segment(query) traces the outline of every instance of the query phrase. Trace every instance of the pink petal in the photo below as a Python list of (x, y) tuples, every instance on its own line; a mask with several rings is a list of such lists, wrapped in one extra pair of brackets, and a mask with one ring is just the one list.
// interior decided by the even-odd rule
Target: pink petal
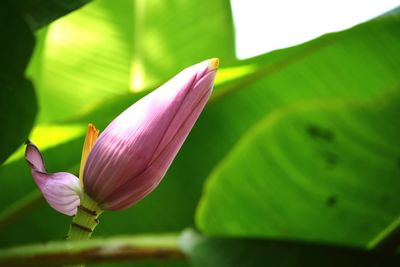
[(81, 188), (79, 180), (77, 177), (69, 173), (64, 172), (52, 173), (47, 173), (44, 165), (43, 158), (37, 147), (33, 143), (28, 143), (26, 149), (25, 157), (30, 167), (32, 175), (36, 183), (49, 205), (61, 213), (71, 216), (77, 213), (77, 208), (80, 204), (80, 200)]
[(37, 147), (33, 144), (29, 142), (27, 144), (25, 155), (26, 160), (27, 160), (29, 165), (37, 170), (42, 172), (46, 172), (45, 166), (44, 165), (44, 161), (42, 156), (40, 152)]
[(142, 198), (156, 187), (164, 175), (198, 117), (211, 93), (217, 67), (210, 68), (211, 61), (207, 60), (184, 70), (168, 82), (134, 104), (115, 119), (104, 131), (100, 136), (89, 155), (84, 172), (85, 189), (91, 197), (97, 201), (102, 207), (111, 209), (128, 207)]
[(197, 104), (192, 113), (187, 117), (185, 121), (178, 129), (173, 139), (165, 146), (163, 151), (154, 159), (148, 167), (141, 175), (130, 181), (114, 191), (114, 193), (108, 196), (105, 200), (103, 209), (114, 210), (119, 210), (127, 208), (139, 201), (155, 189), (161, 181), (176, 155), (193, 126), (193, 120), (197, 119), (209, 97), (209, 94), (205, 94)]

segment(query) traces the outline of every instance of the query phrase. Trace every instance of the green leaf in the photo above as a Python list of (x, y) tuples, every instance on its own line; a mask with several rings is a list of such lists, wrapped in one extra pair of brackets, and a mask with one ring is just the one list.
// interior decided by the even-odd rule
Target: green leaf
[(12, 8), (12, 6), (8, 4), (3, 4), (3, 7), (0, 11), (0, 33), (3, 40), (0, 44), (0, 60), (3, 64), (0, 65), (0, 77), (2, 82), (13, 80), (22, 76), (29, 61), (34, 45), (34, 37), (27, 23), (18, 15), (16, 10)]
[(227, 64), (235, 62), (233, 30), (230, 13), (229, 0), (205, 1), (163, 1), (123, 0), (117, 1), (97, 0), (51, 24), (45, 37), (44, 45), (35, 50), (35, 62), (28, 72), (36, 84), (41, 110), (38, 121), (47, 122), (68, 118), (104, 100), (123, 94), (152, 88), (164, 82), (182, 69), (205, 59), (218, 56)]
[(368, 252), (362, 250), (301, 242), (275, 241), (265, 239), (237, 238), (210, 238), (204, 237), (192, 231), (186, 231), (181, 238), (182, 247), (189, 257), (192, 267), (239, 267), (243, 266), (250, 267), (263, 266), (286, 267), (301, 267), (305, 266), (312, 267), (323, 266), (330, 267), (339, 266), (348, 267), (397, 266), (400, 262), (400, 257), (396, 255), (384, 253)]
[(34, 82), (37, 89), (39, 103), (41, 108), (38, 120), (44, 122), (59, 120), (77, 113), (82, 112), (83, 107), (92, 105), (107, 97), (118, 95), (129, 90), (128, 86), (131, 56), (132, 30), (132, 1), (101, 1), (95, 1), (72, 13), (56, 21), (47, 27), (45, 32), (38, 32), (42, 45), (38, 46), (33, 55), (34, 59), (31, 63), (28, 74)]
[(235, 55), (234, 34), (229, 0), (205, 1), (181, 1), (177, 0), (166, 2), (162, 0), (149, 1), (141, 0), (135, 2), (134, 27), (134, 49), (131, 78), (131, 90), (138, 91), (156, 86), (173, 76), (180, 70), (194, 64), (210, 58), (218, 57), (224, 66), (229, 66), (237, 62)]
[(2, 124), (2, 129), (0, 132), (0, 140), (1, 144), (0, 155), (0, 166), (14, 150), (15, 150), (25, 141), (32, 126), (37, 110), (36, 99), (33, 86), (30, 81), (24, 77), (24, 72), (27, 65), (34, 46), (34, 38), (28, 26), (22, 18), (18, 16), (14, 9), (6, 4), (3, 4), (3, 9), (0, 10), (0, 36), (2, 36), (2, 42), (0, 42), (0, 120)]
[(37, 110), (36, 98), (34, 92), (33, 84), (28, 80), (24, 80), (21, 76), (21, 80), (10, 81), (6, 83), (0, 81), (1, 90), (0, 91), (0, 120), (2, 123), (2, 129), (7, 129), (0, 131), (1, 148), (0, 153), (0, 165), (26, 140), (32, 127)]
[(241, 139), (210, 175), (197, 215), (197, 223), (202, 231), (213, 235), (258, 236), (280, 239), (305, 240), (359, 246), (364, 246), (400, 215), (400, 198), (398, 192), (400, 185), (400, 145), (398, 137), (400, 133), (400, 126), (397, 122), (400, 103), (400, 90), (396, 87), (396, 92), (365, 104), (349, 101), (326, 99), (302, 102), (271, 113), (262, 119), (244, 134)]

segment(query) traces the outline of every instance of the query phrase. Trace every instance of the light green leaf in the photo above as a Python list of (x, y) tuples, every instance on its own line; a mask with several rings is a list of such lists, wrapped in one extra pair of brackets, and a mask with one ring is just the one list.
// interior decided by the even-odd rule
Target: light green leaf
[(237, 62), (235, 55), (234, 34), (229, 0), (205, 1), (184, 1), (180, 0), (170, 1), (157, 0), (153, 1), (140, 0), (135, 2), (134, 29), (134, 49), (131, 78), (131, 91), (138, 91), (156, 86), (173, 76), (180, 70), (209, 58), (219, 57), (224, 67), (229, 66)]
[(35, 49), (34, 58), (27, 73), (34, 82), (37, 89), (40, 108), (39, 121), (59, 120), (76, 113), (82, 112), (82, 108), (87, 105), (92, 105), (107, 96), (114, 96), (124, 92), (128, 92), (129, 68), (131, 57), (132, 29), (131, 25), (132, 17), (132, 2), (126, 1), (96, 1), (87, 5), (81, 9), (62, 18), (53, 23), (43, 32), (38, 33), (42, 44)]
[(229, 0), (205, 1), (161, 1), (125, 0), (115, 1), (99, 0), (89, 4), (77, 11), (55, 22), (50, 25), (42, 47), (35, 50), (35, 62), (29, 72), (37, 87), (41, 109), (39, 121), (46, 122), (68, 118), (101, 101), (124, 93), (141, 91), (159, 85), (184, 68), (211, 57), (220, 57), (226, 66), (235, 61), (233, 37), (233, 29), (230, 13)]

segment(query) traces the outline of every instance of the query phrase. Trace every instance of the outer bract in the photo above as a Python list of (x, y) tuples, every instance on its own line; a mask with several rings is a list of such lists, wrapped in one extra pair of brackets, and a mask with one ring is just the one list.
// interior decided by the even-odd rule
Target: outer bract
[(218, 65), (218, 59), (212, 59), (200, 63), (184, 70), (169, 81), (134, 104), (115, 119), (100, 135), (88, 157), (84, 173), (84, 184), (85, 190), (104, 210), (117, 210), (129, 207), (147, 195), (159, 184), (204, 107), (211, 93)]

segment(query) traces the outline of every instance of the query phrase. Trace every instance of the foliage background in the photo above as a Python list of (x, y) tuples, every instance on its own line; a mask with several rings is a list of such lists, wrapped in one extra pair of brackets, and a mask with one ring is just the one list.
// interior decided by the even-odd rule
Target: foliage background
[[(5, 1), (1, 13), (0, 102), (2, 128), (1, 132), (0, 169), (0, 247), (63, 239), (71, 219), (52, 210), (41, 198), (23, 159), (23, 146), (18, 148), (28, 137), (43, 150), (48, 170), (77, 172), (87, 123), (92, 122), (101, 130), (125, 108), (184, 68), (207, 58), (220, 57), (221, 63), (214, 92), (209, 103), (159, 188), (139, 204), (125, 211), (104, 213), (95, 236), (109, 236), (125, 234), (180, 232), (189, 227), (211, 238), (201, 237), (196, 233), (186, 231), (182, 238), (184, 249), (194, 266), (256, 266), (268, 262), (273, 266), (312, 266), (313, 262), (325, 262), (327, 258), (352, 266), (380, 265), (386, 260), (363, 251), (382, 247), (389, 252), (395, 251), (398, 243), (386, 241), (396, 240), (400, 209), (400, 126), (399, 121), (400, 87), (400, 17), (398, 9), (343, 32), (331, 33), (304, 44), (244, 60), (236, 60), (232, 19), (228, 0), (200, 1), (123, 0), (115, 1), (97, 0), (80, 7), (88, 1)], [(168, 266), (187, 266), (185, 262), (167, 262)], [(153, 267), (160, 263), (143, 263)]]

